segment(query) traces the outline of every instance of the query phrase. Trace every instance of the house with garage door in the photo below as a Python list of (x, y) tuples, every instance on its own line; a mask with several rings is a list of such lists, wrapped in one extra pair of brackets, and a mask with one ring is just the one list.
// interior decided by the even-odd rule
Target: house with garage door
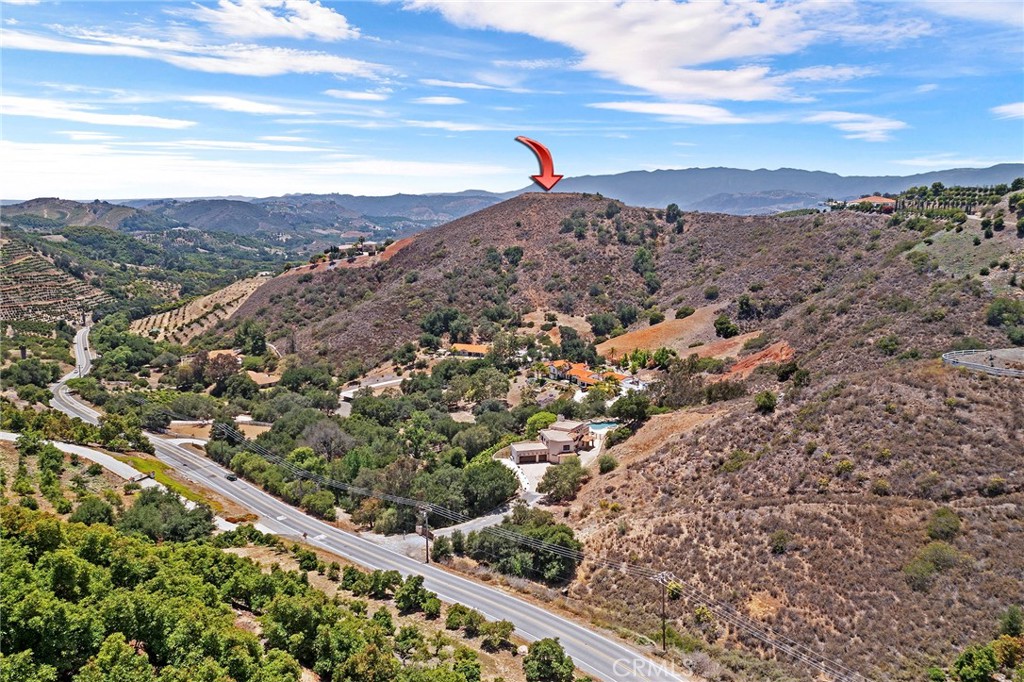
[(564, 458), (575, 455), (581, 450), (588, 449), (592, 444), (592, 437), (588, 423), (568, 420), (560, 418), (548, 427), (539, 431), (538, 440), (517, 442), (510, 445), (510, 458), (517, 464), (544, 463), (559, 464)]

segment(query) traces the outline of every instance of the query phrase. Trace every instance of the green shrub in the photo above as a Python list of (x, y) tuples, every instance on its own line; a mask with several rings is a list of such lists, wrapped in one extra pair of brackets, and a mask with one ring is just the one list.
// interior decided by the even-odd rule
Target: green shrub
[(676, 314), (675, 315), (676, 319), (684, 319), (694, 314), (695, 308), (688, 306), (682, 306), (676, 310)]
[(619, 465), (615, 457), (607, 453), (600, 456), (598, 462), (600, 474), (607, 474), (614, 470)]
[(758, 393), (754, 397), (754, 403), (757, 411), (766, 414), (774, 412), (777, 405), (777, 396), (771, 391), (766, 390)]
[(961, 529), (961, 521), (958, 515), (951, 509), (947, 507), (942, 507), (933, 512), (927, 524), (927, 533), (930, 538), (934, 540), (949, 541), (956, 537), (959, 533)]
[(771, 534), (769, 541), (769, 545), (773, 554), (779, 555), (785, 553), (793, 539), (793, 537), (791, 533), (785, 530), (779, 530)]
[(716, 336), (724, 338), (731, 338), (739, 334), (739, 329), (737, 325), (731, 321), (727, 315), (722, 314), (715, 320), (714, 325)]

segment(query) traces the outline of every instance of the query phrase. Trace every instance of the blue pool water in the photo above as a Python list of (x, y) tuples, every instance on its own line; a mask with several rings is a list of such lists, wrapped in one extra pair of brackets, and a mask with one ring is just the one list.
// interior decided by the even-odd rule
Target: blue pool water
[(596, 432), (602, 432), (610, 430), (617, 428), (620, 424), (615, 421), (604, 421), (600, 422), (595, 422), (590, 424), (591, 431)]

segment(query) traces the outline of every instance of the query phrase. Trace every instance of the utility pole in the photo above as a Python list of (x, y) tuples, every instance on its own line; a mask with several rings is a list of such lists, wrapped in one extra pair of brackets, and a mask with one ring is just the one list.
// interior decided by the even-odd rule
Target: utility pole
[(417, 532), (423, 536), (425, 541), (425, 563), (430, 564), (430, 544), (431, 534), (429, 524), (428, 511), (423, 507), (420, 512), (421, 516), (420, 523), (417, 527)]
[(662, 644), (663, 652), (667, 651), (667, 602), (667, 587), (665, 583), (662, 583)]
[(662, 631), (662, 647), (663, 651), (667, 651), (667, 595), (668, 585), (671, 578), (669, 572), (660, 572), (653, 579), (661, 585), (661, 609)]

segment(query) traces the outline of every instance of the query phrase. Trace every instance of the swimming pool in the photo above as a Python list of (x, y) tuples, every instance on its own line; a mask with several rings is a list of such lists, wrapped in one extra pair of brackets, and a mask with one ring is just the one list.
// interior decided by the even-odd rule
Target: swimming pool
[(598, 422), (591, 422), (590, 427), (591, 431), (600, 433), (617, 428), (620, 424), (616, 421), (602, 421)]

